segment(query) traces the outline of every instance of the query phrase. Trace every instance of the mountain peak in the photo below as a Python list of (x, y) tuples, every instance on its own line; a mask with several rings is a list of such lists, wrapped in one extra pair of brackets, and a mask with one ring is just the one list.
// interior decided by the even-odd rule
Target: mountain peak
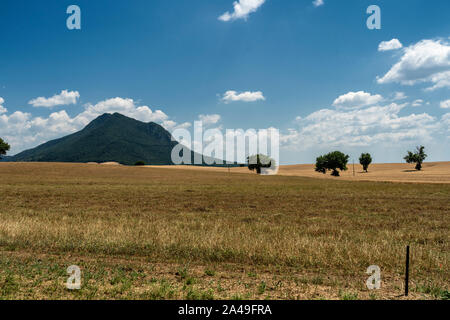
[(119, 113), (105, 113), (92, 121), (81, 131), (43, 144), (35, 148), (23, 152), (13, 157), (15, 161), (71, 162), (104, 162), (113, 161), (125, 164), (131, 165), (139, 161), (143, 161), (148, 164), (161, 165), (172, 165), (171, 152), (177, 142), (172, 140), (171, 134), (161, 126), (152, 122), (146, 123), (130, 118)]

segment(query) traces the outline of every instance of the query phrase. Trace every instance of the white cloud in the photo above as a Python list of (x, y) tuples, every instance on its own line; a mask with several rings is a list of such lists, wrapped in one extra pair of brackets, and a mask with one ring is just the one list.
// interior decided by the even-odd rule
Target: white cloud
[(430, 77), (430, 80), (434, 85), (425, 89), (427, 91), (433, 91), (437, 89), (444, 88), (450, 88), (450, 71), (446, 71), (448, 72), (443, 72), (435, 74), (434, 75)]
[(404, 100), (404, 99), (408, 98), (405, 94), (404, 92), (395, 92), (393, 100), (396, 101), (400, 100)]
[(176, 129), (186, 129), (192, 126), (193, 125), (189, 122), (187, 122), (180, 124), (178, 124), (174, 121), (170, 120), (166, 120), (161, 123), (161, 124), (165, 129), (171, 132)]
[[(450, 113), (447, 113), (443, 115), (441, 121), (444, 127), (445, 128), (447, 129), (447, 133), (450, 134)], [(450, 139), (450, 135), (448, 136), (446, 137)]]
[(442, 101), (440, 104), (440, 108), (445, 109), (450, 109), (450, 99), (448, 100)]
[(424, 101), (422, 99), (418, 99), (414, 101), (413, 101), (411, 105), (414, 107), (418, 107), (423, 105)]
[(328, 148), (339, 147), (364, 147), (378, 145), (395, 146), (402, 143), (410, 144), (419, 141), (431, 141), (435, 133), (442, 129), (444, 123), (425, 113), (419, 114), (399, 115), (407, 104), (400, 105), (393, 103), (385, 106), (373, 106), (362, 109), (343, 110), (339, 109), (323, 109), (315, 112), (303, 118), (298, 118), (297, 122), (298, 128), (289, 130), (287, 134), (282, 135), (281, 141), (285, 147), (305, 150), (320, 147)]
[(6, 113), (7, 111), (7, 110), (3, 105), (5, 101), (4, 100), (1, 96), (0, 99), (0, 114)]
[(384, 41), (379, 44), (378, 51), (385, 51), (396, 50), (402, 48), (403, 46), (399, 40), (394, 38), (395, 39), (393, 39), (389, 41)]
[[(356, 108), (342, 108), (339, 104), (333, 108), (322, 109), (303, 117), (299, 116), (295, 118), (295, 127), (289, 129), (280, 136), (281, 147), (284, 153), (292, 153), (306, 161), (311, 162), (320, 152), (330, 151), (335, 148), (354, 154), (359, 154), (362, 150), (371, 150), (381, 154), (386, 153), (379, 158), (397, 161), (397, 152), (402, 152), (412, 145), (424, 144), (438, 151), (443, 139), (450, 139), (450, 112), (439, 119), (426, 113), (407, 113), (409, 103), (386, 103)], [(358, 99), (347, 99), (341, 98), (342, 102), (347, 102), (347, 100), (358, 101)], [(388, 149), (390, 153), (386, 155)], [(298, 151), (302, 151), (299, 155)]]
[(334, 101), (333, 106), (340, 108), (358, 108), (371, 105), (376, 104), (382, 101), (383, 97), (380, 95), (372, 95), (363, 91), (356, 92), (350, 92), (339, 97)]
[(181, 127), (189, 127), (191, 123), (184, 123), (179, 125), (170, 119), (163, 111), (159, 110), (153, 111), (147, 106), (140, 106), (132, 99), (118, 98), (109, 99), (93, 104), (87, 104), (84, 111), (72, 117), (64, 110), (52, 113), (47, 117), (34, 117), (29, 113), (18, 111), (11, 114), (0, 114), (0, 136), (8, 141), (11, 146), (11, 154), (17, 153), (26, 149), (34, 147), (44, 142), (70, 134), (80, 130), (88, 124), (92, 120), (105, 113), (112, 113), (117, 112), (140, 121), (147, 122), (155, 122), (160, 124), (169, 130)]
[(62, 90), (60, 94), (57, 94), (49, 98), (41, 97), (39, 97), (28, 102), (35, 107), (47, 107), (49, 108), (57, 106), (75, 104), (77, 103), (77, 99), (81, 96), (80, 95), (78, 91), (74, 91)]
[(444, 130), (446, 130), (446, 137), (450, 142), (450, 113), (447, 113), (443, 115), (441, 119), (442, 127), (443, 125)]
[(88, 103), (84, 112), (77, 116), (83, 119), (87, 123), (93, 119), (105, 113), (113, 113), (117, 112), (140, 121), (147, 122), (154, 122), (161, 123), (169, 118), (165, 113), (160, 110), (153, 111), (147, 106), (138, 106), (133, 99), (126, 99), (118, 97), (102, 101), (94, 105)]
[(450, 130), (450, 113), (447, 113), (442, 116), (442, 120), (446, 125), (448, 130)]
[(423, 82), (434, 84), (426, 90), (435, 90), (439, 88), (450, 87), (450, 46), (448, 42), (444, 40), (423, 40), (404, 49), (404, 54), (396, 64), (382, 77), (378, 77), (377, 81), (381, 84), (390, 83), (400, 83), (404, 85), (412, 85)]
[(314, 0), (313, 3), (314, 6), (317, 7), (324, 5), (324, 0)]
[(235, 91), (231, 90), (225, 93), (222, 99), (225, 103), (235, 102), (239, 101), (246, 102), (253, 102), (261, 100), (265, 101), (265, 97), (261, 91), (251, 92), (250, 91), (239, 93)]
[(218, 123), (220, 121), (221, 117), (221, 116), (217, 114), (212, 114), (214, 115), (201, 115), (199, 116), (199, 120), (202, 121), (204, 126), (214, 125)]
[(247, 19), (250, 14), (257, 11), (259, 7), (265, 3), (265, 0), (238, 0), (233, 3), (234, 10), (232, 13), (228, 12), (228, 11), (219, 17), (218, 19), (225, 22), (231, 21), (239, 19)]

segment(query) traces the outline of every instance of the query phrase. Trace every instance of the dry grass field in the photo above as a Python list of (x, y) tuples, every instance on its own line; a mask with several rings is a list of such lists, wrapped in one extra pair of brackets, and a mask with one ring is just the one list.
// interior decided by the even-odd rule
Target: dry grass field
[[(414, 170), (414, 165), (404, 163), (402, 164), (372, 164), (369, 168), (369, 172), (364, 172), (361, 165), (355, 164), (353, 172), (353, 164), (348, 164), (348, 170), (341, 173), (341, 177), (337, 178), (332, 176), (328, 173), (325, 175), (314, 171), (315, 166), (311, 164), (301, 165), (292, 165), (280, 166), (278, 174), (285, 176), (293, 176), (340, 180), (361, 181), (374, 181), (397, 182), (426, 183), (450, 183), (450, 162), (430, 162), (424, 163), (422, 172)], [(197, 170), (205, 171), (228, 172), (228, 168), (210, 167), (182, 166), (164, 166), (164, 168), (173, 169)], [(253, 174), (246, 168), (229, 168), (230, 172), (235, 173), (246, 173)], [(153, 165), (148, 167), (158, 168)]]
[[(402, 299), (405, 246), (410, 243), (412, 250), (410, 299), (444, 299), (449, 297), (450, 261), (449, 239), (450, 229), (450, 184), (407, 183), (348, 181), (349, 177), (322, 179), (282, 175), (290, 172), (298, 176), (302, 168), (283, 168), (280, 176), (264, 176), (236, 172), (230, 175), (226, 171), (128, 167), (83, 164), (0, 163), (0, 299)], [(66, 270), (69, 265), (79, 265), (82, 271), (82, 288), (78, 292), (65, 289)], [(382, 286), (380, 290), (370, 291), (365, 287), (369, 265), (380, 265), (382, 272)], [(363, 176), (364, 180), (377, 172), (379, 167), (373, 166), (373, 172)], [(435, 167), (425, 166), (425, 172), (431, 171)]]

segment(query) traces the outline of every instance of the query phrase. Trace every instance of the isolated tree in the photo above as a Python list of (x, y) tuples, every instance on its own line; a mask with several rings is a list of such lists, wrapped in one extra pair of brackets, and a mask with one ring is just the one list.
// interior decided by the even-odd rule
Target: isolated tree
[(332, 170), (332, 176), (340, 176), (338, 169), (342, 171), (347, 171), (347, 164), (350, 157), (339, 151), (335, 151), (322, 156), (321, 156), (316, 159), (316, 166), (315, 171), (325, 174), (328, 170)]
[(327, 169), (326, 166), (326, 156), (319, 156), (316, 160), (316, 166), (315, 171), (325, 174), (326, 174)]
[(372, 163), (372, 158), (370, 154), (368, 153), (362, 153), (359, 159), (360, 163), (363, 167), (363, 170), (366, 172), (368, 172), (368, 168), (371, 163)]
[(417, 146), (415, 152), (408, 151), (408, 153), (404, 158), (404, 160), (408, 163), (415, 163), (416, 165), (415, 169), (419, 171), (421, 171), (423, 162), (428, 156), (424, 151), (425, 147), (423, 146)]
[(0, 139), (0, 160), (2, 155), (6, 155), (6, 152), (10, 150), (10, 145), (7, 143), (1, 138)]
[(253, 155), (248, 157), (247, 160), (249, 170), (253, 171), (256, 170), (257, 174), (261, 174), (262, 170), (262, 168), (269, 168), (273, 166), (275, 166), (275, 160), (265, 155), (261, 154), (256, 154), (258, 155)]

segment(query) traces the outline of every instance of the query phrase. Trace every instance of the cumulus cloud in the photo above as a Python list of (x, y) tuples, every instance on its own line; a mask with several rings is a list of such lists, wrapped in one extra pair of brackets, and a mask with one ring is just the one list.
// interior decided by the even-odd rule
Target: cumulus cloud
[(297, 119), (298, 128), (290, 129), (287, 134), (282, 135), (281, 141), (284, 145), (303, 150), (319, 146), (327, 148), (342, 147), (364, 147), (382, 144), (392, 146), (401, 143), (415, 143), (419, 141), (429, 141), (433, 139), (433, 135), (442, 128), (443, 122), (425, 113), (401, 116), (400, 113), (408, 104), (400, 104), (393, 103), (385, 106), (373, 106), (362, 109), (345, 110), (339, 109), (322, 109), (311, 114), (306, 117)]
[(399, 100), (403, 100), (407, 98), (408, 98), (405, 94), (404, 92), (395, 92), (393, 100), (397, 101)]
[(448, 100), (442, 101), (440, 104), (440, 108), (445, 109), (450, 109), (450, 99)]
[(231, 13), (227, 11), (222, 15), (218, 19), (225, 22), (231, 21), (239, 19), (247, 19), (250, 14), (257, 11), (259, 7), (261, 7), (265, 2), (265, 0), (238, 0), (233, 3), (234, 11)]
[(85, 105), (84, 111), (72, 117), (64, 110), (52, 113), (47, 117), (34, 117), (29, 113), (18, 111), (11, 114), (0, 114), (0, 136), (6, 139), (11, 144), (11, 153), (14, 154), (45, 142), (80, 130), (87, 125), (90, 121), (105, 113), (112, 113), (117, 112), (140, 121), (147, 122), (155, 122), (160, 124), (169, 130), (179, 127), (189, 127), (191, 123), (184, 123), (179, 125), (174, 121), (170, 120), (168, 116), (161, 110), (154, 111), (147, 106), (138, 105), (133, 99), (122, 98), (118, 97), (98, 102), (98, 103)]
[(314, 6), (317, 7), (324, 5), (324, 0), (314, 0), (313, 3)]
[(213, 114), (211, 115), (201, 115), (199, 116), (199, 120), (202, 121), (203, 125), (205, 126), (214, 125), (218, 123), (220, 121), (221, 117), (221, 116), (217, 114)]
[(411, 105), (414, 107), (418, 107), (423, 105), (424, 101), (422, 99), (418, 99), (414, 101), (413, 101)]
[(57, 106), (75, 104), (77, 103), (77, 99), (79, 99), (80, 95), (78, 91), (74, 91), (62, 90), (60, 94), (57, 94), (49, 98), (41, 97), (36, 98), (29, 101), (29, 105), (30, 104), (35, 107), (45, 107), (49, 108)]
[(433, 85), (425, 90), (434, 90), (445, 87), (450, 88), (450, 46), (448, 42), (444, 40), (423, 40), (404, 49), (404, 53), (398, 62), (382, 77), (378, 77), (377, 82), (381, 84), (392, 83), (399, 83), (405, 85), (413, 85), (419, 83), (430, 83)]
[(397, 39), (393, 38), (395, 39), (393, 39), (389, 41), (384, 41), (379, 44), (378, 51), (386, 51), (395, 50), (399, 49), (403, 47), (402, 43)]
[(450, 113), (447, 113), (443, 115), (441, 121), (445, 129), (446, 128), (447, 130), (447, 138), (450, 139)]
[(250, 91), (239, 93), (235, 91), (231, 90), (226, 92), (223, 96), (222, 100), (226, 103), (241, 101), (242, 102), (253, 102), (261, 100), (263, 101), (266, 99), (261, 91), (251, 92)]
[(325, 108), (314, 112), (308, 115), (295, 117), (295, 126), (281, 133), (280, 140), (283, 153), (295, 152), (296, 156), (309, 163), (319, 154), (337, 149), (356, 155), (364, 150), (379, 153), (383, 161), (396, 161), (401, 160), (401, 153), (412, 146), (419, 144), (425, 144), (432, 149), (440, 150), (443, 139), (450, 139), (450, 113), (443, 115), (440, 119), (427, 113), (408, 112), (409, 103), (389, 103), (383, 99), (384, 103), (356, 108), (352, 107), (344, 108), (337, 106), (333, 108)]
[(186, 129), (192, 126), (193, 125), (189, 122), (186, 122), (179, 124), (172, 120), (166, 120), (161, 123), (161, 124), (165, 129), (171, 132), (174, 130), (179, 129)]
[(382, 101), (383, 97), (380, 95), (373, 95), (369, 93), (362, 91), (356, 92), (350, 92), (339, 97), (334, 101), (333, 106), (340, 108), (358, 108), (362, 107), (376, 104)]
[(448, 131), (450, 131), (450, 113), (447, 113), (442, 116), (442, 120), (445, 124), (447, 128)]
[(93, 119), (105, 113), (113, 113), (117, 112), (140, 121), (147, 122), (153, 122), (162, 123), (168, 119), (168, 117), (165, 113), (160, 110), (153, 111), (147, 106), (138, 106), (133, 99), (123, 98), (118, 97), (102, 101), (94, 105), (90, 104), (86, 104), (84, 112), (77, 116), (83, 119), (87, 123)]
[(6, 113), (7, 111), (7, 110), (3, 105), (5, 101), (4, 100), (1, 96), (0, 99), (0, 114)]
[(427, 91), (432, 91), (443, 88), (450, 88), (450, 71), (446, 71), (448, 72), (443, 72), (435, 74), (430, 77), (430, 80), (434, 85), (425, 89)]

